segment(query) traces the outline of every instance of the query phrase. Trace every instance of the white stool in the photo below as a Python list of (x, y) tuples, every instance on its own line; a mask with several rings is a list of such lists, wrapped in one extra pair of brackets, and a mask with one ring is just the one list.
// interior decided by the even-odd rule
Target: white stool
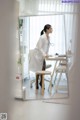
[(49, 71), (37, 71), (36, 74), (36, 87), (38, 82), (37, 81), (37, 77), (38, 75), (42, 75), (42, 90), (41, 88), (42, 92), (42, 95), (44, 95), (44, 75), (50, 75), (51, 77), (51, 72)]
[(59, 78), (56, 85), (55, 90), (57, 93), (59, 85), (61, 79), (62, 73), (68, 74), (67, 73), (67, 66), (65, 65), (58, 65), (60, 66), (56, 67), (55, 71), (56, 73), (54, 83), (55, 86), (57, 75), (59, 73), (60, 73), (59, 76)]

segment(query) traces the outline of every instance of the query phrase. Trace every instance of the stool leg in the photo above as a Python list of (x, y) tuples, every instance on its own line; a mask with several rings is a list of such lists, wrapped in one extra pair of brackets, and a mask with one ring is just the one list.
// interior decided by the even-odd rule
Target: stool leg
[(54, 87), (57, 79), (57, 76), (58, 72), (56, 70), (56, 74), (54, 80)]
[(36, 89), (40, 88), (38, 86), (38, 82), (39, 76), (40, 75), (36, 74)]
[(44, 75), (42, 75), (42, 95), (44, 95)]
[(61, 79), (62, 73), (62, 72), (61, 70), (59, 77), (56, 87), (56, 93), (58, 90), (59, 84)]

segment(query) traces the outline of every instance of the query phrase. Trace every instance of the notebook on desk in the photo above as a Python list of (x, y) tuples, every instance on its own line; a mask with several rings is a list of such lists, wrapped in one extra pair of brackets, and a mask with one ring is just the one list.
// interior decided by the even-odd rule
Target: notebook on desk
[(66, 57), (66, 54), (60, 54), (56, 53), (55, 55), (59, 57)]

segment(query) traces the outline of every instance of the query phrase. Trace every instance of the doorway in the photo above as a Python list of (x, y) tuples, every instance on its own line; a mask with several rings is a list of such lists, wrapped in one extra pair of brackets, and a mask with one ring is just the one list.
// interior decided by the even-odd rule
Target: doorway
[[(50, 37), (51, 38), (50, 43), (51, 41), (51, 45), (49, 50), (49, 54), (54, 55), (57, 53), (58, 54), (65, 54), (67, 50), (68, 46), (66, 41), (66, 37), (68, 40), (68, 36), (65, 36), (66, 32), (65, 34), (66, 26), (66, 20), (63, 14), (61, 14), (57, 15), (59, 14), (55, 15), (39, 16), (34, 16), (20, 17), (19, 20), (22, 21), (22, 26), (20, 28), (20, 51), (22, 60), (22, 64), (23, 68), (22, 66), (23, 78), (23, 85), (27, 87), (28, 88), (30, 88), (30, 80), (36, 79), (35, 78), (35, 73), (34, 73), (31, 71), (29, 71), (29, 57), (28, 59), (29, 51), (30, 49), (34, 49), (39, 38), (41, 30), (42, 30), (45, 24), (51, 24), (53, 28), (53, 32)], [(27, 89), (28, 100), (29, 99), (33, 99), (40, 98), (38, 99), (46, 98), (50, 98), (52, 97), (48, 94), (48, 90), (45, 97), (39, 96), (35, 96), (34, 87), (32, 88), (34, 89)], [(49, 62), (47, 62), (52, 64), (53, 67), (54, 65), (54, 63)], [(71, 30), (70, 33), (68, 29), (69, 35), (70, 38)], [(72, 20), (72, 16), (70, 16), (71, 21)], [(67, 83), (67, 79), (65, 83), (66, 85)], [(54, 91), (52, 96), (53, 98), (54, 93)], [(52, 70), (52, 68), (49, 69)]]

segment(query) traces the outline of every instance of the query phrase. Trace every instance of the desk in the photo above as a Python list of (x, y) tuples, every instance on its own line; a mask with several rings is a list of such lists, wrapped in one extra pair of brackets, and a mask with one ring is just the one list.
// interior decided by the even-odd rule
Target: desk
[(50, 93), (52, 90), (52, 81), (54, 74), (57, 64), (58, 61), (66, 61), (66, 59), (67, 61), (66, 56), (61, 57), (63, 56), (52, 56), (50, 57), (46, 57), (45, 60), (54, 61), (55, 61), (55, 63), (51, 76), (50, 84), (49, 89), (50, 87)]
[(50, 56), (52, 57), (47, 57), (44, 59), (54, 61), (59, 61), (66, 60), (66, 56)]

